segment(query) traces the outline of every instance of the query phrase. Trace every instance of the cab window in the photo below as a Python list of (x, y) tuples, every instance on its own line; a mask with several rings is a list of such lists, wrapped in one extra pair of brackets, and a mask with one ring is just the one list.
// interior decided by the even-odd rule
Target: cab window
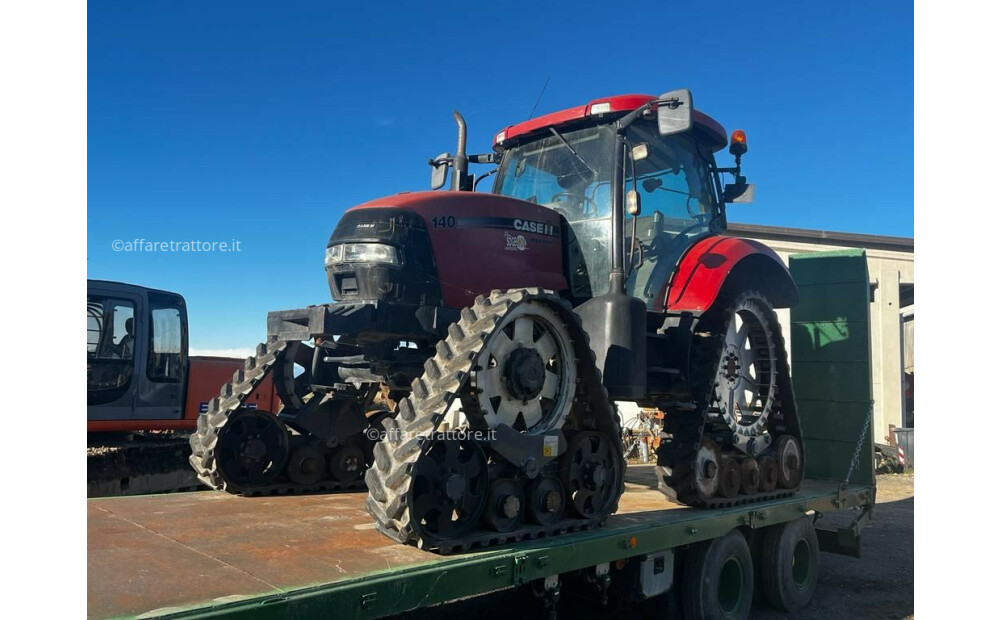
[(90, 296), (87, 301), (87, 326), (88, 390), (93, 391), (122, 389), (128, 385), (132, 376), (135, 326), (134, 321), (135, 309), (134, 304), (130, 301)]
[[(648, 156), (634, 162), (634, 172), (630, 164), (626, 171), (627, 188), (636, 190), (641, 200), (641, 213), (635, 224), (635, 245), (642, 250), (642, 264), (631, 272), (627, 284), (628, 293), (644, 300), (651, 307), (681, 255), (696, 239), (710, 232), (712, 223), (717, 213), (717, 204), (710, 171), (711, 153), (702, 148), (690, 137), (683, 135), (660, 137), (654, 123), (640, 122), (629, 128), (627, 138), (632, 145), (646, 144)], [(633, 218), (628, 217), (625, 224), (626, 252), (632, 245)], [(639, 263), (637, 250), (632, 262)]]
[(183, 375), (183, 346), (184, 336), (183, 332), (182, 309), (177, 301), (166, 296), (151, 296), (150, 301), (151, 308), (150, 315), (150, 351), (147, 374), (150, 380), (161, 382), (181, 382)]

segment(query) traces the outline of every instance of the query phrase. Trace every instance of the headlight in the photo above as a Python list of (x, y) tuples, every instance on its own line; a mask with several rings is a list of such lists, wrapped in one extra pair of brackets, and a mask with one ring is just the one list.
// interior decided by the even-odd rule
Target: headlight
[(393, 246), (376, 243), (347, 243), (326, 248), (326, 265), (330, 265), (342, 263), (373, 263), (400, 264), (397, 249)]

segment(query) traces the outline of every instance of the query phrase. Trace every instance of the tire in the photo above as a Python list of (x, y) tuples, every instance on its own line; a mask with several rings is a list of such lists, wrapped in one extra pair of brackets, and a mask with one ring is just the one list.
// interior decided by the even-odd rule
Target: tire
[(808, 517), (804, 516), (796, 520), (766, 528), (763, 537), (759, 562), (760, 573), (759, 580), (766, 601), (773, 607), (781, 611), (792, 612), (804, 608), (811, 600), (817, 584), (819, 546), (814, 527)]
[(738, 620), (748, 618), (753, 600), (754, 571), (752, 557), (746, 540), (739, 530), (733, 530), (723, 537), (700, 543), (691, 547), (685, 562), (682, 580), (682, 602), (685, 618), (689, 620)]

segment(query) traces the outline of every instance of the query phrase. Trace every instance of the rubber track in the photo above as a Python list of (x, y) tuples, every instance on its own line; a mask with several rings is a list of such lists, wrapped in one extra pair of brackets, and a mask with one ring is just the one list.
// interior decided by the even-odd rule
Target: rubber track
[[(526, 526), (513, 532), (477, 531), (459, 539), (435, 539), (410, 520), (408, 500), (412, 468), (424, 450), (432, 444), (428, 439), (436, 430), (450, 408), (468, 383), (470, 374), (490, 336), (508, 313), (519, 303), (541, 301), (550, 305), (566, 323), (573, 339), (578, 365), (579, 382), (575, 407), (581, 407), (580, 416), (584, 426), (608, 434), (621, 455), (619, 423), (604, 386), (586, 335), (570, 306), (552, 293), (538, 289), (523, 289), (514, 291), (493, 291), (489, 297), (478, 296), (473, 306), (462, 310), (459, 321), (449, 326), (448, 336), (437, 344), (436, 354), (425, 362), (423, 375), (413, 380), (411, 396), (400, 401), (397, 416), (383, 421), (387, 436), (375, 446), (375, 461), (365, 474), (369, 492), (367, 506), (379, 531), (395, 541), (443, 553), (492, 546), (512, 541), (556, 535), (570, 531), (593, 528), (602, 524), (607, 515), (596, 519), (567, 519), (551, 526)], [(609, 514), (615, 513), (624, 485), (624, 474), (621, 486)]]
[(247, 358), (243, 369), (239, 369), (234, 373), (232, 381), (222, 386), (219, 396), (210, 401), (206, 413), (199, 415), (197, 431), (189, 438), (192, 451), (189, 461), (201, 482), (214, 489), (248, 496), (329, 492), (364, 489), (364, 481), (360, 480), (344, 483), (332, 480), (323, 480), (311, 485), (299, 485), (289, 481), (250, 488), (242, 488), (226, 480), (218, 468), (215, 452), (219, 434), (231, 418), (242, 406), (251, 393), (274, 366), (279, 356), (291, 341), (272, 340), (257, 345), (255, 355)]
[[(708, 323), (706, 330), (699, 324), (696, 330), (707, 331), (709, 336), (695, 336), (691, 356), (691, 371), (696, 378), (695, 390), (699, 395), (697, 412), (668, 412), (664, 419), (664, 431), (661, 435), (661, 445), (657, 452), (657, 474), (659, 490), (672, 502), (702, 508), (721, 508), (756, 503), (795, 494), (799, 489), (777, 489), (768, 493), (758, 493), (749, 496), (741, 494), (731, 498), (715, 497), (705, 500), (699, 499), (695, 486), (695, 459), (708, 418), (715, 381), (724, 348), (724, 337), (733, 313), (727, 310), (727, 318), (721, 319), (708, 313), (700, 320)], [(777, 386), (767, 424), (769, 432), (775, 437), (779, 434), (792, 434), (802, 443), (797, 411), (791, 384), (784, 338), (776, 313), (768, 302), (763, 309), (767, 322), (779, 328), (770, 331), (776, 347), (777, 367), (771, 371), (777, 374)], [(766, 296), (754, 291), (748, 291), (743, 294), (765, 300)]]

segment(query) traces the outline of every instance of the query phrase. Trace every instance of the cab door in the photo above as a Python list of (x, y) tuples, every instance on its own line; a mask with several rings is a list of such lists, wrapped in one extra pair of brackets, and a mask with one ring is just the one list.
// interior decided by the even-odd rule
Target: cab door
[(141, 335), (146, 352), (144, 365), (137, 370), (141, 375), (137, 387), (133, 419), (150, 420), (178, 420), (183, 417), (184, 397), (186, 388), (187, 366), (187, 319), (185, 301), (180, 295), (157, 291), (149, 291), (147, 298), (147, 311)]
[(142, 326), (142, 314), (144, 310), (143, 295), (131, 287), (119, 287), (109, 283), (105, 286), (88, 286), (87, 307), (87, 360), (88, 420), (121, 420), (131, 418), (134, 410), (136, 389), (139, 380), (139, 369), (144, 361), (142, 348), (137, 345), (136, 337)]

